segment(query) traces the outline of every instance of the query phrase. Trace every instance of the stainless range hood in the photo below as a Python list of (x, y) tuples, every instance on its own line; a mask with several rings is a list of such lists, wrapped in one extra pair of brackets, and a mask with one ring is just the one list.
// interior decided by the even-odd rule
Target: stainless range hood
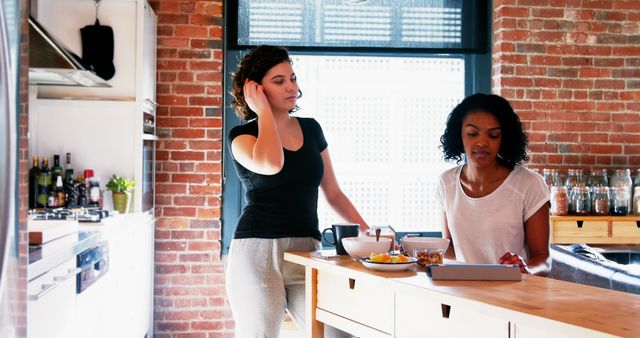
[(29, 61), (29, 84), (48, 85), (80, 86), (87, 87), (111, 87), (106, 81), (84, 67), (80, 62), (80, 58), (69, 51), (50, 34), (31, 15), (29, 18), (29, 36), (30, 40)]

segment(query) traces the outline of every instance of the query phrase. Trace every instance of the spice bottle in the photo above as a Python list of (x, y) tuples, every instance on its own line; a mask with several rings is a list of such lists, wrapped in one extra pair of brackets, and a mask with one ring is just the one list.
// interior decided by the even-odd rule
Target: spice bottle
[(567, 192), (567, 188), (563, 186), (552, 186), (550, 190), (550, 197), (551, 207), (550, 211), (552, 215), (563, 216), (568, 215), (568, 210), (569, 200)]

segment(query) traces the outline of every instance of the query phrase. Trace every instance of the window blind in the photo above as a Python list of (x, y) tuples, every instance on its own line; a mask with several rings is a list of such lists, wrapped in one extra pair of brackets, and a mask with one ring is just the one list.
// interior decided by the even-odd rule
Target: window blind
[(233, 47), (249, 47), (264, 44), (270, 44), (291, 47), (313, 47), (320, 48), (335, 47), (352, 48), (356, 47), (375, 48), (437, 49), (452, 52), (482, 52), (485, 47), (486, 11), (486, 1), (458, 0), (238, 0), (236, 23), (231, 31), (236, 37), (232, 39)]

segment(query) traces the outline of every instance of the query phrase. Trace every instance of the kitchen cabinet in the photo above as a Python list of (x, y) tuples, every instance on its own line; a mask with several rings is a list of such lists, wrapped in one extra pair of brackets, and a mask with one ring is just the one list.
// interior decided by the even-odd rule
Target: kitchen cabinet
[(397, 314), (395, 318), (396, 326), (395, 337), (402, 338), (439, 337), (467, 337), (508, 338), (510, 322), (503, 318), (491, 316), (490, 312), (480, 306), (477, 310), (461, 301), (453, 299), (443, 299), (443, 295), (429, 290), (407, 286), (399, 288), (396, 294), (396, 303)]
[[(135, 180), (132, 212), (143, 212), (143, 196), (153, 192), (153, 175), (155, 146), (149, 147), (149, 142), (154, 143), (157, 138), (154, 130), (149, 134), (143, 130), (144, 119), (155, 121), (156, 93), (156, 36), (157, 17), (146, 0), (113, 0), (101, 2), (99, 9), (100, 23), (113, 27), (115, 46), (114, 62), (116, 69), (116, 75), (109, 82), (112, 88), (98, 88), (55, 86), (31, 86), (29, 90), (30, 109), (29, 120), (29, 153), (33, 155), (48, 156), (70, 152), (72, 156), (72, 164), (76, 175), (82, 175), (83, 169), (93, 169), (95, 176), (100, 177), (102, 187), (113, 174)], [(96, 13), (95, 2), (75, 0), (39, 0), (37, 7), (38, 19), (49, 31), (77, 54), (81, 54), (80, 28), (94, 22)], [(105, 193), (105, 208), (112, 209), (111, 193)], [(152, 154), (145, 159), (145, 154), (150, 148)]]
[[(113, 78), (108, 81), (110, 88), (96, 88), (61, 86), (38, 86), (38, 98), (119, 100), (143, 102), (147, 98), (155, 101), (156, 38), (156, 17), (146, 0), (111, 0), (100, 2), (98, 14), (101, 25), (112, 27), (114, 36), (114, 66), (116, 71)], [(85, 26), (94, 24), (96, 17), (95, 1), (77, 0), (38, 0), (37, 5), (37, 20), (58, 40), (77, 55), (82, 56), (80, 29)]]
[(285, 260), (294, 263), (304, 265), (306, 272), (306, 298), (307, 310), (306, 337), (323, 337), (323, 322), (361, 337), (390, 337), (407, 338), (438, 337), (502, 337), (506, 338), (549, 337), (583, 337), (640, 336), (640, 322), (628, 320), (640, 311), (640, 296), (632, 294), (571, 283), (537, 276), (523, 275), (522, 281), (431, 281), (422, 268), (398, 272), (379, 272), (366, 269), (362, 264), (347, 257), (330, 261), (312, 256), (313, 253), (285, 253)]
[(388, 334), (393, 333), (394, 297), (394, 293), (385, 280), (368, 279), (334, 274), (324, 271), (319, 271), (317, 284), (318, 296), (318, 308), (342, 317), (348, 318), (355, 322)]
[(640, 244), (640, 217), (636, 216), (550, 216), (551, 236), (551, 243), (556, 244), (569, 244), (578, 243), (601, 244)]
[(31, 276), (27, 286), (28, 297), (27, 310), (27, 338), (63, 338), (74, 337), (76, 326), (76, 276), (79, 271), (76, 267), (76, 257), (68, 260), (40, 276)]
[[(85, 303), (78, 305), (78, 309), (83, 310), (87, 325), (80, 329), (85, 335), (81, 334), (76, 337), (110, 338), (115, 337), (137, 337), (152, 336), (153, 293), (153, 217), (145, 213), (123, 215), (108, 220), (102, 225), (93, 227), (102, 230), (104, 238), (109, 242), (109, 272), (95, 284), (79, 295)], [(91, 336), (86, 334), (91, 327), (98, 328), (91, 331)], [(99, 312), (99, 316), (92, 314)]]

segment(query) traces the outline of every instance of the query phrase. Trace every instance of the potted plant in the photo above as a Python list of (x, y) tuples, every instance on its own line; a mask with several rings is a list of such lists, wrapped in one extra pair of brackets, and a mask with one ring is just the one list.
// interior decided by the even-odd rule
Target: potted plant
[(127, 213), (129, 208), (130, 203), (129, 202), (132, 190), (135, 184), (133, 180), (129, 181), (122, 176), (117, 176), (114, 174), (111, 178), (106, 185), (106, 188), (112, 191), (113, 199), (114, 209), (121, 213)]

